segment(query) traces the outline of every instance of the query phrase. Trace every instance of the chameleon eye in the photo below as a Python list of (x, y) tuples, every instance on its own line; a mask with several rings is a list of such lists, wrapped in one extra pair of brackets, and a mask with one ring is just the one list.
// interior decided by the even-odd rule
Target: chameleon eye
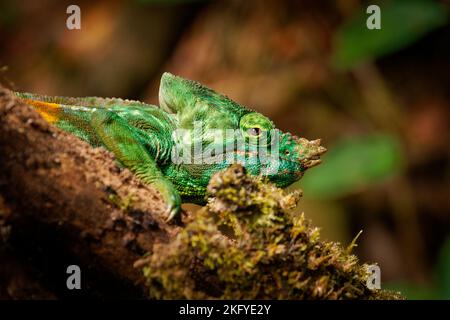
[(262, 130), (260, 128), (256, 127), (252, 128), (251, 128), (247, 130), (248, 135), (250, 136), (254, 136), (256, 137), (260, 135)]
[(250, 144), (266, 145), (270, 144), (271, 138), (271, 131), (274, 127), (271, 121), (267, 118), (261, 114), (255, 112), (251, 112), (243, 116), (240, 120), (239, 126), (240, 126), (242, 136), (249, 139)]

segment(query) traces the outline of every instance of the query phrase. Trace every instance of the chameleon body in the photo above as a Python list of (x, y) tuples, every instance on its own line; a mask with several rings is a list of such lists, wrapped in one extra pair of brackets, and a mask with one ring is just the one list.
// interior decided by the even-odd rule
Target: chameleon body
[[(274, 149), (273, 138), (264, 140), (266, 145), (256, 138), (270, 135), (275, 128), (273, 123), (265, 116), (236, 103), (230, 99), (198, 83), (165, 72), (161, 79), (159, 94), (160, 107), (136, 101), (94, 97), (76, 98), (43, 96), (26, 93), (15, 93), (23, 102), (32, 106), (50, 123), (80, 138), (95, 147), (103, 146), (114, 154), (120, 164), (129, 169), (145, 183), (150, 184), (158, 190), (167, 204), (168, 219), (172, 218), (180, 212), (181, 202), (203, 203), (208, 182), (214, 173), (229, 166), (226, 156), (231, 155), (241, 162), (250, 174), (266, 176), (279, 187), (286, 187), (301, 178), (305, 170), (320, 163), (319, 156), (327, 150), (320, 145), (320, 140), (309, 141), (286, 133), (281, 133), (276, 138), (278, 152), (273, 160), (263, 163), (258, 157), (261, 151), (254, 146), (265, 146), (269, 149)], [(189, 156), (192, 161), (181, 163), (172, 161), (172, 149), (180, 144), (190, 150), (199, 144), (211, 152), (201, 161), (197, 161), (198, 154), (194, 152)], [(217, 129), (226, 130), (233, 129), (242, 140), (247, 142), (243, 149), (229, 144), (236, 136), (216, 140)], [(191, 133), (188, 140), (183, 135), (181, 141), (173, 134), (179, 128)], [(268, 170), (277, 162), (276, 170)]]

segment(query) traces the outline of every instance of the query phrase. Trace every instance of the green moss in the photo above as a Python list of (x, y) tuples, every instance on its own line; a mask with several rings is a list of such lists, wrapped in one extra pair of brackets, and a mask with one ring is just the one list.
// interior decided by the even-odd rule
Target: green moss
[(350, 253), (354, 243), (345, 249), (336, 243), (320, 241), (319, 230), (311, 225), (304, 215), (294, 215), (289, 212), (296, 204), (300, 196), (299, 192), (287, 194), (266, 181), (246, 175), (242, 166), (235, 165), (217, 174), (212, 178), (208, 187), (209, 199), (207, 206), (197, 212), (171, 243), (155, 245), (153, 253), (143, 271), (148, 283), (150, 297), (160, 299), (199, 299), (212, 298), (235, 299), (388, 299), (397, 299), (402, 298), (397, 294), (381, 290), (370, 290), (365, 286), (368, 275), (367, 265), (358, 263), (357, 257)]
[(107, 199), (111, 204), (123, 211), (126, 212), (132, 208), (133, 204), (136, 200), (135, 198), (136, 196), (135, 194), (131, 193), (124, 197), (120, 197), (115, 191), (111, 190), (107, 190), (108, 194)]

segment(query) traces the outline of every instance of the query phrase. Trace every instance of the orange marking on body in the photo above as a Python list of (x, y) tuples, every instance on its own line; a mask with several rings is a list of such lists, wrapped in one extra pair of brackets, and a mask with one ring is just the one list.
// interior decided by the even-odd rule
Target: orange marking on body
[(28, 104), (34, 107), (45, 120), (50, 123), (55, 123), (59, 118), (59, 114), (61, 110), (61, 106), (59, 104), (29, 99), (22, 99), (24, 103)]

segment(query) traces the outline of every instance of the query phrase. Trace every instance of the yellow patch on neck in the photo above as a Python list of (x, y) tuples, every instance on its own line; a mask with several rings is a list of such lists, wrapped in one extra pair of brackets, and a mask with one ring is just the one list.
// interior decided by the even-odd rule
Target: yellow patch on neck
[(61, 106), (59, 104), (29, 99), (21, 99), (23, 102), (34, 107), (44, 119), (45, 120), (50, 123), (54, 123), (59, 120), (59, 114), (61, 110)]

